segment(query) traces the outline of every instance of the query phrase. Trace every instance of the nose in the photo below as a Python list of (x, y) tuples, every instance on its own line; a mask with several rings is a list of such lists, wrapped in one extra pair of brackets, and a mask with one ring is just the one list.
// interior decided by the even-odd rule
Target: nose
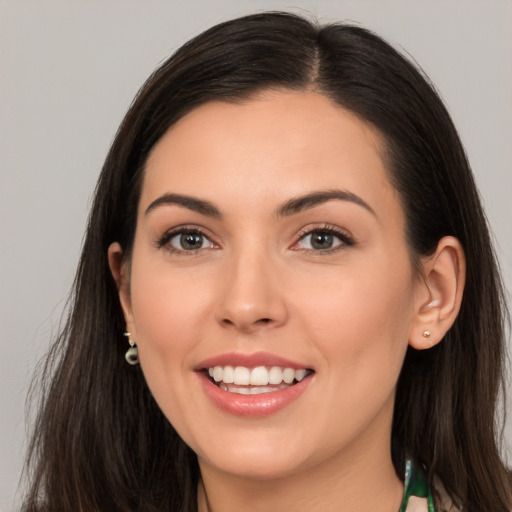
[(217, 321), (224, 327), (234, 329), (244, 333), (252, 333), (277, 327), (284, 324), (288, 317), (288, 312), (285, 299), (286, 291), (275, 262), (273, 264), (270, 257), (263, 255), (241, 255), (234, 261), (230, 262), (229, 267), (222, 279), (221, 291), (216, 311)]

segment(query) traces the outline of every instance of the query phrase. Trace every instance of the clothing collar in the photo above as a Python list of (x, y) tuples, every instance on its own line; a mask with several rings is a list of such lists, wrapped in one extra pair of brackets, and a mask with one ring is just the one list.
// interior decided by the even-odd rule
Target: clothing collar
[[(406, 462), (403, 499), (400, 507), (399, 512), (413, 512), (412, 506), (415, 501), (415, 509), (420, 510), (422, 509), (429, 512), (435, 512), (433, 497), (430, 489), (427, 483), (423, 469), (415, 464), (408, 458)], [(421, 498), (423, 502), (423, 507), (417, 508), (418, 504), (418, 500), (410, 500), (411, 497)]]

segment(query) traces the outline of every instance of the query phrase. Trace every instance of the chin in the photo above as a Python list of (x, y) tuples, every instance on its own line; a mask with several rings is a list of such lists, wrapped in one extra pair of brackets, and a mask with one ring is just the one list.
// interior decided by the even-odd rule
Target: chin
[(313, 432), (305, 432), (298, 428), (292, 430), (275, 428), (271, 430), (265, 430), (261, 424), (259, 429), (231, 429), (223, 435), (212, 437), (208, 436), (195, 445), (191, 443), (191, 448), (196, 452), (202, 470), (208, 468), (239, 478), (257, 480), (276, 480), (294, 475), (315, 466), (324, 459), (329, 459), (337, 449), (325, 443)]
[(267, 454), (257, 450), (251, 453), (241, 453), (230, 450), (228, 452), (223, 451), (222, 455), (217, 456), (213, 454), (207, 459), (199, 458), (199, 462), (200, 466), (207, 465), (221, 472), (232, 475), (234, 477), (251, 480), (275, 480), (292, 475), (300, 470), (305, 464), (303, 457), (300, 461), (296, 456), (276, 452)]

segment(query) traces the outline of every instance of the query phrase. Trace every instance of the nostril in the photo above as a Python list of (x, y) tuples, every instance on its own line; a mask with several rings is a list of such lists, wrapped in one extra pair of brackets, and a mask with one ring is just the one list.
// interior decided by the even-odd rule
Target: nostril
[(224, 326), (229, 327), (236, 327), (242, 329), (242, 330), (249, 329), (252, 327), (261, 326), (267, 325), (272, 323), (273, 321), (271, 318), (265, 317), (254, 321), (245, 323), (244, 321), (237, 322), (229, 318), (225, 318), (221, 321)]

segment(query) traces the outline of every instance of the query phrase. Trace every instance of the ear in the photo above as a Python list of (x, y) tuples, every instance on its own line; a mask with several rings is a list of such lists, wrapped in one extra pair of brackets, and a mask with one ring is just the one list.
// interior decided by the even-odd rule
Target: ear
[(130, 280), (129, 263), (123, 258), (123, 251), (119, 243), (115, 242), (109, 246), (108, 253), (108, 260), (110, 269), (113, 277), (116, 283), (120, 302), (126, 324), (126, 331), (131, 333), (133, 339), (136, 339), (135, 325), (133, 319), (133, 315), (131, 303), (130, 286)]
[(465, 280), (466, 266), (464, 251), (459, 241), (455, 237), (447, 236), (441, 239), (434, 254), (421, 260), (422, 272), (418, 286), (415, 305), (416, 311), (415, 318), (409, 334), (409, 344), (414, 348), (419, 350), (428, 349), (440, 342), (453, 324), (459, 312), (463, 294)]

